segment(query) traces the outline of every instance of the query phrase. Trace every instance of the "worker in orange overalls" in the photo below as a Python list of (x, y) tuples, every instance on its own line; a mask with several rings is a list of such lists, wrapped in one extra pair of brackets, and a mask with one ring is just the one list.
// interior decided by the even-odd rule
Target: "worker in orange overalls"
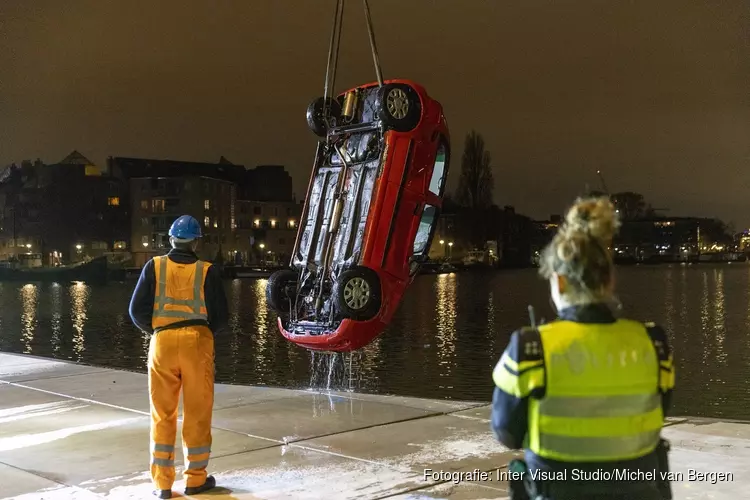
[(186, 495), (195, 495), (216, 487), (216, 480), (206, 472), (212, 444), (211, 426), (214, 394), (214, 335), (228, 328), (228, 309), (219, 268), (199, 260), (195, 253), (201, 234), (200, 225), (196, 219), (184, 214), (174, 222), (169, 231), (172, 249), (167, 256), (156, 257), (145, 265), (131, 300), (129, 312), (134, 324), (145, 332), (152, 333), (148, 358), (148, 369), (151, 417), (151, 475), (155, 488), (154, 495), (165, 500), (172, 497), (171, 489), (175, 480), (175, 443), (177, 427), (178, 404), (181, 390), (183, 397), (183, 419), (182, 436), (185, 465)]

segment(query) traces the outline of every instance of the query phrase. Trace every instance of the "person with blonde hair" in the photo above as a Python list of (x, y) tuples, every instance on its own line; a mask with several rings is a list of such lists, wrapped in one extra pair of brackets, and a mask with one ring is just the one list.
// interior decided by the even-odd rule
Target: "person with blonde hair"
[(671, 498), (670, 483), (661, 480), (661, 473), (667, 470), (667, 444), (660, 435), (674, 385), (673, 355), (665, 332), (655, 324), (616, 318), (611, 305), (615, 301), (615, 271), (612, 256), (612, 241), (619, 227), (617, 214), (609, 198), (578, 199), (566, 214), (565, 220), (541, 256), (540, 275), (549, 282), (551, 298), (559, 318), (551, 323), (523, 328), (513, 333), (509, 343), (493, 372), (494, 389), (491, 426), (498, 440), (510, 449), (524, 449), (525, 461), (513, 461), (508, 469), (525, 473), (523, 484), (511, 480), (512, 497), (555, 500), (620, 499), (658, 500)]

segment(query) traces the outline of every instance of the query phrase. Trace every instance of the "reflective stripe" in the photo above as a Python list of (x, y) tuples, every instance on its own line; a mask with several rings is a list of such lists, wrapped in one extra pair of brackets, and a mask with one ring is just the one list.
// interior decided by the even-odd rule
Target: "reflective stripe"
[(156, 443), (152, 443), (152, 452), (160, 452), (173, 453), (175, 449), (174, 445), (169, 445)]
[(190, 470), (202, 469), (207, 467), (209, 462), (208, 458), (207, 460), (195, 461), (190, 461), (188, 464), (187, 469)]
[(151, 464), (154, 465), (165, 467), (174, 467), (174, 460), (172, 459), (156, 458), (152, 458), (151, 460)]
[(193, 310), (196, 314), (200, 313), (203, 302), (201, 299), (201, 289), (203, 282), (202, 278), (203, 274), (204, 262), (199, 260), (198, 259), (196, 266), (196, 271), (194, 281), (194, 286), (193, 295), (194, 301)]
[(630, 436), (612, 437), (574, 437), (551, 434), (539, 433), (539, 440), (542, 448), (548, 450), (554, 450), (556, 454), (561, 454), (590, 459), (603, 460), (634, 456), (651, 451), (658, 443), (661, 430), (654, 430)]
[(543, 398), (539, 404), (539, 411), (542, 416), (579, 418), (583, 419), (605, 417), (626, 417), (642, 415), (658, 408), (662, 402), (659, 393), (648, 394), (605, 396), (600, 397), (592, 396), (551, 396)]
[(165, 304), (161, 302), (161, 299), (165, 297), (166, 293), (166, 281), (167, 259), (166, 255), (159, 258), (159, 282), (158, 297), (156, 297), (155, 302), (158, 304), (159, 310), (163, 310)]
[(209, 446), (203, 446), (205, 447), (187, 448), (187, 455), (197, 455), (209, 453), (211, 452), (211, 447)]
[(178, 318), (186, 320), (197, 319), (207, 319), (207, 315), (205, 314), (188, 312), (172, 310), (164, 310), (166, 311), (155, 312), (152, 317), (161, 317)]
[(187, 299), (177, 299), (169, 297), (160, 297), (157, 299), (161, 304), (170, 305), (175, 305), (194, 306), (194, 301)]

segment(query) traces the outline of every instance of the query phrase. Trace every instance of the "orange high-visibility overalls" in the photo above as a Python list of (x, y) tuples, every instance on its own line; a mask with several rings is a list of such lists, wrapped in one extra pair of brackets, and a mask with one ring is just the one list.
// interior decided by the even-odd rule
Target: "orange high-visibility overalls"
[(148, 362), (151, 420), (151, 473), (154, 484), (159, 490), (170, 490), (175, 480), (175, 445), (180, 389), (183, 396), (183, 418), (182, 437), (184, 457), (186, 463), (184, 475), (187, 487), (199, 487), (205, 483), (212, 441), (211, 428), (214, 393), (214, 338), (208, 326), (207, 310), (204, 294), (204, 284), (210, 264), (199, 260), (192, 264), (179, 264), (162, 255), (154, 259), (156, 285), (152, 323), (155, 332), (150, 341)]

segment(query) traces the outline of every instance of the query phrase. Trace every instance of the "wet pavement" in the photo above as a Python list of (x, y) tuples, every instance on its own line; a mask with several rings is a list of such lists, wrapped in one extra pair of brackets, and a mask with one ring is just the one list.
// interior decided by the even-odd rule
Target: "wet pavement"
[[(193, 498), (220, 499), (419, 499), (442, 498), (469, 500), (507, 498), (506, 484), (497, 478), (515, 454), (496, 443), (489, 429), (489, 407), (483, 402), (444, 401), (392, 396), (226, 385), (216, 385), (212, 459), (209, 468), (221, 487)], [(0, 497), (36, 500), (117, 498), (122, 499), (152, 498), (148, 469), (149, 452), (147, 382), (146, 375), (0, 352)], [(676, 499), (743, 498), (750, 487), (750, 426), (742, 422), (672, 418), (663, 434), (672, 441), (672, 471), (685, 475), (672, 484)], [(453, 483), (450, 472), (488, 472), (485, 477)], [(701, 473), (728, 473), (734, 477), (691, 477), (689, 468)], [(180, 498), (185, 483), (174, 484), (175, 498)]]

